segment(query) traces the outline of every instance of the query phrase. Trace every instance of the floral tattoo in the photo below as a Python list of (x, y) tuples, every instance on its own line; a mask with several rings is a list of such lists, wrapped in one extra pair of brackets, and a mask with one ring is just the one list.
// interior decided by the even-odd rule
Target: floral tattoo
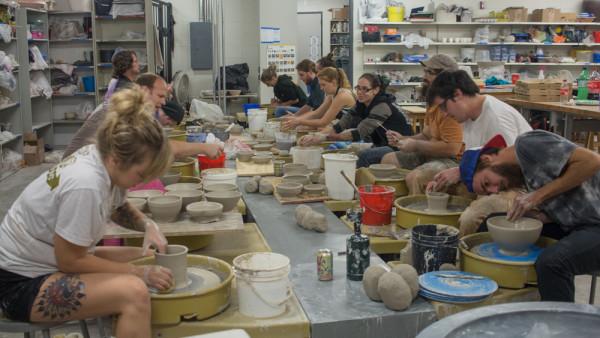
[(42, 294), (36, 306), (38, 312), (42, 313), (43, 316), (52, 320), (64, 320), (70, 316), (79, 309), (82, 305), (81, 301), (86, 297), (85, 290), (85, 285), (78, 274), (66, 274), (49, 284)]

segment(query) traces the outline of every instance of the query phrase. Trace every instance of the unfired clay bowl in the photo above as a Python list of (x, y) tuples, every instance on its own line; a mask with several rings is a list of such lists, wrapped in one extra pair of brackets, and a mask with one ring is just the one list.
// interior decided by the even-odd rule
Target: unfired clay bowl
[(142, 211), (144, 211), (145, 207), (146, 207), (147, 203), (146, 199), (142, 198), (127, 198), (127, 202), (128, 202), (133, 206), (139, 210)]
[(304, 190), (308, 196), (320, 196), (324, 194), (325, 192), (325, 185), (321, 184), (310, 184), (304, 186)]
[(140, 198), (147, 199), (150, 197), (163, 195), (163, 191), (157, 190), (148, 189), (146, 190), (141, 190), (131, 191), (127, 192), (127, 197), (130, 198)]
[(254, 151), (248, 150), (242, 150), (237, 153), (237, 159), (241, 162), (247, 162), (251, 161), (251, 160), (254, 155)]
[(378, 178), (386, 178), (390, 176), (394, 173), (395, 173), (397, 169), (395, 165), (389, 164), (373, 164), (369, 166), (369, 170)]
[(284, 175), (283, 178), (283, 182), (294, 182), (299, 183), (303, 185), (307, 185), (311, 183), (311, 182), (308, 175)]
[(496, 216), (488, 219), (487, 222), (487, 226), (492, 238), (500, 247), (503, 252), (510, 255), (517, 255), (528, 249), (529, 246), (537, 241), (541, 233), (543, 225), (542, 222), (536, 219), (523, 217), (514, 222), (508, 221), (505, 216)]
[(148, 205), (153, 219), (158, 222), (172, 222), (176, 220), (178, 215), (182, 208), (182, 198), (179, 196), (156, 196), (148, 198)]
[(186, 209), (191, 218), (199, 222), (210, 220), (214, 219), (222, 215), (223, 211), (223, 205), (219, 203), (213, 202), (202, 201), (189, 204)]
[(232, 210), (236, 207), (238, 202), (241, 197), (241, 192), (237, 191), (216, 191), (212, 192), (209, 192), (205, 194), (206, 199), (210, 202), (215, 202), (219, 203), (223, 205), (223, 212), (228, 212)]
[(203, 196), (203, 192), (199, 190), (176, 190), (172, 191), (168, 191), (165, 195), (170, 196), (178, 196), (182, 198), (182, 207), (184, 208), (191, 203), (197, 202), (201, 201)]
[(181, 172), (177, 171), (170, 171), (163, 175), (160, 179), (160, 180), (163, 184), (165, 186), (171, 185), (176, 183), (179, 182), (181, 176)]
[(190, 190), (199, 190), (202, 188), (201, 184), (197, 183), (178, 183), (170, 185), (169, 185), (165, 187), (165, 190), (169, 191)]
[(307, 166), (305, 164), (295, 163), (288, 163), (283, 166), (283, 170), (284, 174), (287, 174), (293, 171), (304, 170), (308, 170)]
[(253, 146), (253, 149), (257, 151), (267, 151), (271, 149), (272, 148), (272, 144), (271, 144), (260, 143)]
[(294, 182), (282, 182), (276, 186), (276, 190), (277, 192), (280, 196), (285, 198), (290, 197), (294, 197), (298, 195), (302, 192), (303, 186), (302, 184)]
[(206, 192), (221, 191), (238, 191), (238, 187), (236, 184), (228, 183), (218, 183), (216, 184), (212, 184), (208, 186), (205, 186), (204, 189)]
[(438, 192), (431, 192), (427, 193), (427, 198), (428, 210), (431, 211), (446, 211), (448, 202), (450, 196), (446, 193)]
[(187, 266), (187, 258), (188, 248), (181, 245), (168, 245), (167, 248), (166, 253), (155, 253), (155, 260), (156, 264), (170, 269), (173, 277), (174, 287), (176, 289), (184, 288), (188, 285)]
[(266, 164), (270, 162), (272, 158), (271, 156), (259, 155), (252, 157), (252, 161), (256, 164)]
[(310, 179), (313, 184), (319, 184), (320, 177), (323, 172), (322, 170), (312, 170), (312, 172), (309, 176)]

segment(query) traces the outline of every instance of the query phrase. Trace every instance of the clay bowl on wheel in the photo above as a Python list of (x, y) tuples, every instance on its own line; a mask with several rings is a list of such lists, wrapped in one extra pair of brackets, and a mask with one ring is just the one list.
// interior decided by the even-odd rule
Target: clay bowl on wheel
[(146, 190), (141, 190), (131, 191), (127, 192), (127, 197), (130, 198), (140, 198), (147, 199), (150, 197), (163, 195), (163, 192), (159, 190), (149, 189), (144, 189)]
[(505, 216), (496, 216), (488, 219), (487, 224), (488, 230), (494, 242), (496, 242), (504, 253), (511, 255), (517, 255), (527, 250), (529, 246), (537, 241), (541, 233), (543, 225), (542, 222), (536, 219), (524, 217), (519, 219), (514, 222), (508, 221)]
[(280, 196), (286, 198), (290, 197), (294, 197), (298, 195), (302, 192), (303, 186), (302, 184), (294, 182), (285, 182), (281, 183), (276, 186), (276, 190), (279, 195)]
[(254, 155), (254, 151), (248, 150), (242, 150), (237, 153), (237, 157), (238, 161), (243, 162), (250, 162), (252, 158)]
[(378, 178), (387, 178), (389, 177), (396, 172), (397, 169), (395, 165), (389, 164), (373, 164), (369, 166), (369, 170)]
[(204, 189), (206, 192), (223, 191), (238, 191), (238, 187), (236, 184), (230, 183), (218, 183), (216, 184), (212, 184), (208, 186), (205, 186)]
[(311, 183), (311, 182), (308, 175), (284, 175), (283, 178), (283, 182), (292, 182), (299, 183), (303, 185), (307, 185)]
[(202, 187), (200, 183), (177, 183), (175, 184), (169, 185), (165, 187), (165, 190), (169, 191), (188, 190), (201, 190)]
[(324, 194), (325, 192), (325, 185), (321, 184), (310, 184), (304, 186), (304, 190), (308, 196), (320, 196)]
[(273, 146), (272, 144), (264, 143), (260, 143), (253, 146), (253, 149), (257, 151), (269, 151)]
[(167, 196), (178, 196), (182, 198), (182, 207), (185, 208), (188, 204), (201, 201), (203, 197), (203, 192), (199, 190), (175, 190), (173, 191), (169, 191), (164, 194)]
[(210, 220), (217, 218), (222, 215), (223, 211), (223, 205), (219, 203), (213, 202), (202, 201), (189, 204), (186, 209), (191, 218), (195, 220), (200, 222)]
[(272, 157), (270, 156), (262, 155), (252, 156), (252, 161), (256, 164), (267, 164), (271, 161)]
[(223, 205), (223, 212), (227, 212), (233, 210), (236, 206), (241, 197), (241, 192), (237, 191), (212, 191), (214, 192), (209, 192), (205, 194), (206, 199), (210, 202), (214, 202), (219, 203)]
[(170, 170), (164, 175), (160, 177), (160, 180), (163, 184), (165, 186), (171, 185), (179, 182), (181, 176), (181, 172), (180, 171)]
[(146, 207), (147, 203), (146, 199), (142, 198), (127, 198), (127, 202), (128, 202), (133, 206), (139, 210), (142, 211), (144, 211), (145, 207)]
[(182, 206), (182, 198), (179, 196), (156, 196), (148, 198), (148, 205), (153, 219), (158, 222), (172, 222), (176, 220), (178, 215), (181, 210)]

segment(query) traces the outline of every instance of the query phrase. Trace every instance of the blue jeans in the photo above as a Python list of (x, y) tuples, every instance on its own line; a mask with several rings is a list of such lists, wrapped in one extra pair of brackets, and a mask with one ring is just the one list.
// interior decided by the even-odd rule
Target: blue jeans
[(281, 117), (288, 114), (286, 112), (295, 113), (301, 109), (299, 107), (289, 106), (280, 106), (276, 108), (275, 113), (275, 117)]
[(368, 167), (372, 164), (376, 164), (380, 163), (382, 158), (386, 154), (395, 151), (391, 147), (387, 146), (378, 147), (367, 149), (360, 151), (358, 155), (357, 168)]

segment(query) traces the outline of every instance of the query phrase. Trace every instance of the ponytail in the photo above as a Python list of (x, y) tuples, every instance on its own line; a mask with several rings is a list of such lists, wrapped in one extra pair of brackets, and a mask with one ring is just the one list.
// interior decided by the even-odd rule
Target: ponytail
[(265, 83), (277, 77), (277, 71), (276, 73), (277, 67), (277, 65), (273, 63), (274, 64), (270, 64), (269, 67), (262, 71), (261, 78), (260, 77), (261, 82)]

